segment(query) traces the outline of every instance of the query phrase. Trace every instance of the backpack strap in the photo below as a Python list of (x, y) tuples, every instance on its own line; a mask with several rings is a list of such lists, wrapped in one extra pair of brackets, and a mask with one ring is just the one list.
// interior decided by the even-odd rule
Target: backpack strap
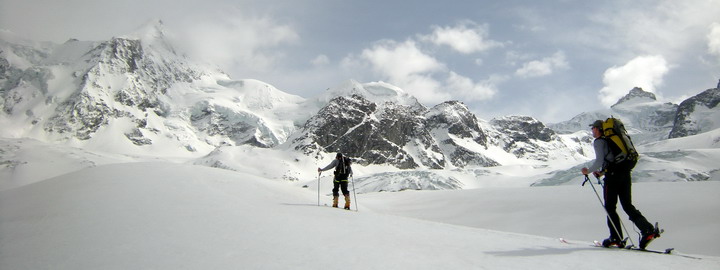
[[(616, 156), (622, 152), (622, 151), (611, 139), (603, 135), (597, 139), (601, 139), (606, 142), (606, 147), (607, 151), (604, 157), (603, 156), (604, 161), (602, 169), (605, 171), (613, 164), (615, 164), (614, 157), (618, 157)], [(611, 154), (613, 155), (613, 159), (610, 159), (609, 156)]]

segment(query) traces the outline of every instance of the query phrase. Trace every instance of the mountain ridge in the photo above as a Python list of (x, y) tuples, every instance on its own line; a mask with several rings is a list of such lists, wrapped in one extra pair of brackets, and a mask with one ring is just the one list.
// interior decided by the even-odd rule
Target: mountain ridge
[[(653, 94), (636, 87), (609, 109), (579, 114), (568, 121), (547, 125), (530, 116), (507, 116), (488, 121), (479, 119), (460, 101), (444, 101), (428, 109), (404, 90), (384, 82), (361, 83), (351, 79), (329, 89), (315, 98), (304, 98), (286, 93), (264, 82), (252, 79), (233, 80), (226, 74), (210, 66), (197, 63), (175, 50), (159, 22), (150, 24), (137, 33), (100, 42), (69, 41), (55, 47), (15, 44), (0, 40), (0, 79), (2, 103), (0, 122), (9, 125), (0, 135), (9, 138), (29, 137), (48, 142), (65, 143), (94, 150), (126, 154), (159, 155), (158, 149), (173, 149), (160, 155), (196, 158), (198, 164), (229, 169), (241, 168), (224, 159), (233, 157), (232, 151), (264, 152), (259, 150), (249, 150), (245, 146), (292, 152), (295, 160), (319, 161), (331, 153), (342, 152), (355, 158), (359, 167), (390, 166), (377, 173), (391, 173), (400, 170), (433, 170), (460, 171), (467, 175), (486, 174), (485, 168), (508, 166), (532, 166), (538, 168), (566, 167), (593, 158), (588, 124), (611, 115), (622, 118), (637, 145), (667, 139), (677, 120), (678, 105), (659, 102)], [(718, 103), (712, 99), (703, 106), (703, 132), (717, 128), (711, 121)], [(298, 179), (305, 174), (293, 172), (291, 161), (284, 161), (278, 179)], [(417, 174), (418, 179), (432, 180), (434, 174)], [(458, 188), (464, 185), (449, 183), (435, 187)], [(698, 115), (691, 107), (685, 115)], [(457, 181), (455, 177), (441, 177), (449, 181)], [(373, 181), (382, 181), (383, 177), (375, 177)]]

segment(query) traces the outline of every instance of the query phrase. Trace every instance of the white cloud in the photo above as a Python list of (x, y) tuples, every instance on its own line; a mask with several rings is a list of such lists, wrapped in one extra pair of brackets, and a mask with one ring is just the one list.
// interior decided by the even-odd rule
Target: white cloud
[(604, 74), (603, 81), (605, 86), (600, 90), (599, 97), (603, 105), (609, 106), (614, 104), (634, 87), (640, 87), (649, 92), (654, 92), (656, 87), (662, 84), (664, 75), (670, 70), (667, 62), (663, 56), (656, 55), (650, 56), (640, 56), (631, 60), (621, 67), (614, 66), (606, 70)]
[[(446, 99), (448, 95), (439, 91), (441, 83), (430, 76), (434, 73), (446, 70), (445, 65), (441, 63), (431, 56), (422, 52), (414, 41), (410, 40), (400, 43), (393, 41), (382, 41), (377, 43), (371, 48), (363, 50), (360, 58), (370, 64), (371, 69), (388, 81), (390, 83), (398, 86), (411, 93), (422, 102), (434, 102), (440, 99)], [(355, 66), (362, 66), (357, 60), (349, 59), (342, 61), (346, 64), (351, 63)]]
[[(343, 66), (357, 68), (365, 67), (365, 63), (377, 74), (381, 76), (381, 80), (385, 80), (401, 88), (415, 96), (420, 102), (428, 104), (435, 104), (441, 101), (452, 99), (460, 99), (472, 101), (491, 99), (497, 91), (495, 86), (498, 80), (494, 78), (479, 82), (475, 82), (471, 79), (450, 70), (442, 63), (432, 56), (422, 51), (413, 40), (403, 42), (385, 41), (379, 42), (369, 49), (365, 49), (359, 57), (350, 56), (342, 61)], [(444, 82), (436, 78), (445, 78)]]
[(329, 64), (330, 60), (329, 59), (326, 55), (322, 54), (320, 55), (319, 55), (311, 61), (311, 65), (312, 64), (317, 67), (318, 66), (324, 66), (328, 64)]
[(623, 58), (633, 55), (643, 54), (652, 55), (662, 55), (670, 61), (675, 62), (679, 59), (686, 59), (704, 45), (704, 38), (707, 32), (707, 25), (718, 21), (718, 14), (720, 14), (720, 4), (717, 0), (705, 1), (691, 1), (657, 0), (650, 3), (641, 4), (636, 1), (613, 1), (609, 3), (610, 7), (602, 9), (588, 17), (595, 27), (579, 32), (579, 36), (573, 35), (564, 35), (573, 41), (582, 40), (589, 46), (599, 46), (614, 51), (616, 56)]
[(494, 82), (491, 80), (483, 81), (479, 83), (475, 83), (469, 78), (460, 75), (454, 72), (450, 72), (447, 82), (447, 87), (454, 93), (465, 101), (473, 101), (486, 100), (491, 98), (498, 92)]
[(707, 36), (708, 42), (708, 49), (709, 53), (718, 56), (720, 59), (720, 23), (714, 22), (710, 27), (710, 31)]
[(403, 43), (399, 43), (392, 41), (382, 41), (373, 46), (373, 48), (363, 50), (361, 57), (369, 61), (375, 71), (388, 76), (393, 80), (400, 80), (411, 75), (418, 74), (427, 73), (444, 70), (445, 66), (433, 57), (422, 52), (416, 45), (414, 41), (409, 40)]
[(470, 21), (463, 21), (452, 27), (447, 27), (433, 26), (433, 33), (425, 36), (421, 36), (420, 39), (438, 45), (446, 45), (463, 54), (467, 54), (484, 51), (496, 47), (503, 46), (500, 42), (488, 39), (489, 32), (487, 25), (478, 25), (477, 23)]
[(414, 96), (422, 103), (429, 104), (436, 104), (440, 102), (452, 99), (451, 93), (441, 91), (442, 87), (441, 83), (429, 75), (415, 74), (409, 75), (400, 79), (402, 80), (391, 83), (400, 87)]
[(552, 74), (555, 70), (568, 68), (569, 64), (566, 60), (565, 55), (562, 51), (558, 51), (550, 57), (543, 58), (542, 60), (536, 60), (525, 63), (520, 69), (516, 70), (516, 75), (523, 78), (535, 77), (539, 77), (548, 75)]
[(247, 18), (238, 16), (228, 19), (217, 21), (196, 22), (183, 30), (184, 42), (191, 52), (201, 59), (216, 64), (225, 69), (236, 69), (240, 67), (245, 70), (260, 72), (265, 72), (271, 70), (279, 59), (284, 55), (277, 50), (269, 51), (282, 45), (295, 43), (299, 40), (299, 36), (291, 26), (279, 24), (268, 18)]

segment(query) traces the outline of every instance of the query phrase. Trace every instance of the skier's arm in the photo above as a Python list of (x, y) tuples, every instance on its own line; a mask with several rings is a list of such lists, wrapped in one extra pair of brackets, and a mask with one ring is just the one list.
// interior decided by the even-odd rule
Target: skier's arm
[(589, 167), (588, 170), (590, 172), (594, 172), (599, 171), (603, 168), (605, 161), (605, 157), (607, 154), (608, 149), (606, 141), (602, 139), (597, 139), (594, 141), (595, 159)]
[(338, 160), (336, 159), (334, 159), (329, 165), (324, 168), (319, 168), (317, 169), (321, 172), (322, 171), (326, 171), (336, 167), (338, 163)]

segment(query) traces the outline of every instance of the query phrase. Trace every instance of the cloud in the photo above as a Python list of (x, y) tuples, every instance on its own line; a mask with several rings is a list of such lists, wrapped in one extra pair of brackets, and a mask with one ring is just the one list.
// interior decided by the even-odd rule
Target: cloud
[(644, 91), (654, 92), (656, 87), (662, 84), (664, 75), (670, 70), (667, 62), (663, 56), (657, 55), (640, 56), (631, 60), (624, 65), (619, 67), (615, 66), (607, 69), (604, 74), (603, 81), (605, 86), (599, 91), (599, 98), (603, 105), (608, 106), (612, 105), (629, 92), (634, 87), (641, 87)]
[(372, 48), (363, 50), (361, 57), (369, 61), (375, 71), (388, 76), (393, 80), (400, 80), (411, 75), (436, 72), (447, 68), (435, 58), (422, 52), (413, 40), (410, 40), (400, 43), (393, 41), (382, 41), (375, 44)]
[(481, 25), (471, 21), (463, 21), (452, 27), (447, 27), (433, 26), (433, 32), (429, 35), (420, 36), (420, 40), (432, 43), (439, 46), (444, 45), (448, 46), (457, 51), (464, 54), (467, 54), (484, 51), (492, 48), (502, 46), (502, 43), (488, 39), (489, 32), (487, 24)]
[(710, 27), (710, 31), (707, 35), (708, 44), (708, 52), (711, 54), (718, 56), (720, 59), (720, 23), (713, 23)]
[(284, 45), (293, 44), (299, 40), (299, 36), (291, 26), (279, 24), (269, 18), (236, 16), (231, 18), (213, 21), (196, 22), (186, 27), (181, 35), (191, 53), (208, 62), (216, 64), (225, 69), (240, 69), (251, 72), (267, 72), (272, 70), (276, 63), (284, 55), (278, 50), (272, 50)]
[(497, 89), (495, 79), (490, 79), (477, 83), (474, 82), (469, 78), (460, 75), (454, 72), (450, 72), (447, 81), (447, 87), (454, 93), (465, 101), (477, 101), (490, 99), (497, 93)]
[(361, 68), (367, 66), (384, 80), (401, 88), (415, 96), (420, 102), (434, 104), (440, 101), (461, 98), (468, 101), (486, 100), (492, 98), (497, 91), (496, 84), (499, 80), (495, 78), (479, 82), (475, 82), (471, 79), (448, 69), (446, 65), (420, 49), (415, 41), (409, 40), (400, 43), (386, 40), (377, 43), (370, 48), (364, 50), (359, 57), (350, 56), (343, 60), (343, 66), (348, 67)]
[[(431, 56), (421, 51), (418, 47), (416, 42), (409, 40), (401, 43), (387, 40), (378, 42), (372, 48), (364, 49), (360, 57), (360, 61), (367, 61), (373, 71), (389, 81), (387, 82), (394, 84), (410, 92), (422, 102), (432, 101), (438, 98), (448, 98), (447, 94), (439, 92), (441, 83), (432, 78), (432, 74), (446, 70), (445, 65), (441, 63)], [(358, 64), (356, 60), (344, 60), (345, 63), (352, 63), (356, 66), (362, 66), (362, 64)]]
[(641, 4), (636, 1), (609, 1), (609, 6), (592, 13), (588, 17), (594, 27), (578, 32), (579, 35), (564, 35), (573, 42), (581, 40), (590, 47), (598, 46), (613, 51), (616, 56), (623, 58), (634, 55), (662, 55), (670, 61), (674, 62), (691, 57), (705, 44), (704, 39), (709, 24), (718, 21), (718, 14), (720, 14), (720, 6), (716, 0), (710, 1), (686, 1), (661, 0), (650, 3)]
[(329, 59), (326, 55), (322, 54), (320, 55), (319, 55), (311, 61), (311, 63), (312, 65), (317, 67), (320, 66), (324, 66), (330, 63)]
[(562, 51), (558, 51), (550, 57), (543, 58), (542, 60), (536, 60), (525, 63), (520, 69), (516, 70), (515, 74), (520, 77), (525, 78), (546, 76), (552, 74), (554, 70), (567, 68), (570, 66), (566, 60), (565, 55)]

